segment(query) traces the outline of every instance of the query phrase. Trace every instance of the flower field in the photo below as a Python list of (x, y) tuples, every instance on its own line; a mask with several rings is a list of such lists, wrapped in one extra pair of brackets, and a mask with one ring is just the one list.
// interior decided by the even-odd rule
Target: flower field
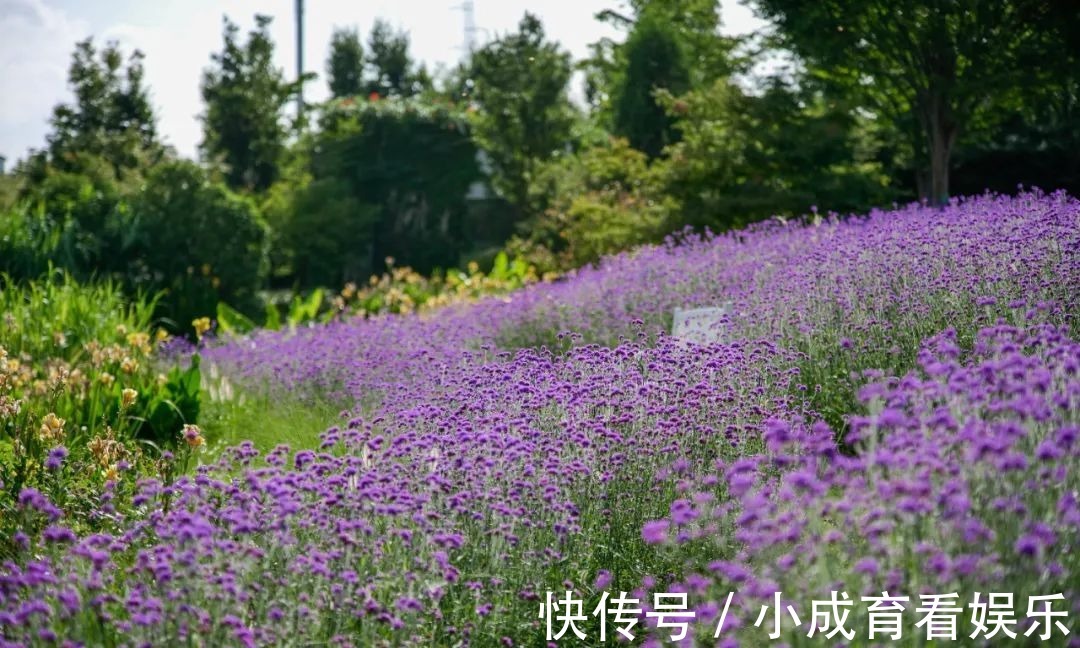
[[(957, 641), (971, 646), (998, 642), (971, 622), (976, 593), (1012, 593), (1017, 644), (1046, 638), (1046, 645), (1080, 645), (1080, 202), (1063, 194), (966, 198), (940, 210), (914, 206), (845, 219), (825, 215), (804, 223), (774, 221), (721, 235), (682, 239), (613, 257), (556, 282), (534, 284), (505, 296), (421, 313), (349, 319), (294, 331), (261, 331), (203, 349), (201, 359), (242, 391), (275, 399), (334, 402), (346, 411), (315, 449), (232, 447), (186, 475), (126, 485), (118, 508), (111, 489), (84, 515), (109, 521), (92, 534), (75, 534), (64, 511), (35, 487), (22, 490), (17, 511), (39, 531), (19, 537), (21, 551), (0, 566), (0, 645), (169, 646), (530, 646), (547, 644), (547, 594), (581, 600), (583, 614), (557, 645), (615, 645), (618, 625), (589, 613), (622, 592), (641, 601), (630, 630), (639, 644), (667, 645), (676, 634), (652, 605), (656, 593), (684, 594), (691, 618), (682, 645), (835, 645), (810, 602), (850, 597), (849, 645), (926, 645), (934, 626), (919, 623), (929, 596), (956, 593)], [(667, 336), (673, 308), (730, 304), (715, 344), (697, 345)], [(881, 632), (873, 639), (867, 598), (884, 594), (905, 598), (902, 636)], [(1056, 616), (1032, 620), (1028, 598), (1056, 594)]]

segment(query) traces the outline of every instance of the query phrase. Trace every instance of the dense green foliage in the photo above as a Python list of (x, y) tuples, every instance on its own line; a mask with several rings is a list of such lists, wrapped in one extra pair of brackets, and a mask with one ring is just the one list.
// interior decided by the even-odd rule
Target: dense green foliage
[(432, 83), (424, 67), (416, 65), (409, 54), (409, 38), (407, 33), (393, 30), (389, 23), (383, 20), (376, 20), (369, 37), (368, 45), (370, 74), (367, 84), (367, 92), (383, 97), (409, 97), (420, 93), (429, 88)]
[(363, 49), (358, 32), (354, 29), (337, 29), (333, 34), (330, 45), (330, 54), (326, 63), (327, 81), (332, 97), (337, 98), (356, 96), (362, 92), (364, 67)]
[(251, 200), (234, 194), (222, 185), (210, 182), (205, 171), (190, 161), (168, 162), (155, 168), (125, 214), (125, 256), (133, 260), (125, 272), (126, 279), (136, 289), (148, 292), (164, 291), (167, 300), (158, 315), (170, 319), (174, 325), (184, 325), (194, 319), (214, 311), (217, 302), (223, 300), (249, 311), (260, 310), (255, 294), (267, 272), (266, 257), (267, 230)]
[(269, 34), (270, 17), (259, 15), (246, 43), (238, 42), (239, 26), (225, 18), (223, 51), (212, 56), (213, 66), (205, 70), (201, 88), (207, 111), (203, 114), (204, 136), (201, 146), (202, 154), (213, 163), (222, 165), (227, 183), (234, 189), (266, 190), (277, 178), (285, 149), (286, 130), (283, 120), (283, 108), (297, 87), (285, 81), (283, 72), (273, 65), (274, 44)]
[(571, 57), (556, 44), (546, 40), (543, 26), (535, 16), (526, 13), (519, 25), (518, 32), (499, 38), (473, 54), (467, 73), (471, 84), (468, 96), (477, 110), (474, 121), (476, 139), (490, 161), (493, 185), (517, 208), (525, 208), (535, 167), (565, 148), (570, 140), (575, 115), (566, 93), (571, 73)]
[[(374, 211), (363, 238), (350, 242), (352, 250), (370, 249), (370, 257), (357, 274), (343, 274), (344, 279), (361, 280), (373, 271), (380, 271), (387, 256), (425, 272), (456, 264), (464, 245), (462, 226), (465, 210), (465, 196), (471, 184), (479, 178), (475, 147), (470, 138), (468, 124), (461, 112), (403, 98), (368, 102), (340, 102), (329, 107), (311, 162), (312, 184), (308, 190), (323, 191), (346, 205), (369, 206), (370, 210), (361, 207), (345, 215), (355, 220)], [(306, 217), (298, 210), (296, 218)]]
[(61, 171), (78, 172), (84, 170), (79, 161), (88, 157), (98, 157), (107, 161), (118, 176), (145, 163), (144, 156), (160, 151), (154, 114), (144, 82), (143, 55), (137, 50), (131, 54), (125, 68), (122, 53), (116, 43), (110, 43), (100, 51), (95, 48), (91, 38), (77, 43), (69, 73), (69, 81), (75, 96), (75, 103), (57, 105), (51, 120), (53, 131), (49, 138), (47, 151), (48, 163)]
[(757, 3), (763, 15), (777, 22), (783, 42), (810, 63), (812, 71), (826, 77), (842, 91), (855, 97), (862, 105), (892, 122), (906, 137), (920, 170), (920, 194), (939, 204), (948, 200), (950, 161), (959, 136), (985, 109), (1000, 110), (1000, 97), (1046, 80), (1029, 71), (1060, 55), (1061, 28), (1069, 29), (1068, 22), (1050, 24), (1051, 4), (1035, 0), (966, 0), (959, 2), (925, 2), (920, 0), (855, 2), (835, 0), (808, 3), (801, 0), (761, 0)]
[(631, 147), (625, 139), (611, 139), (604, 145), (591, 147), (573, 155), (563, 156), (541, 168), (533, 184), (533, 191), (540, 194), (533, 203), (545, 199), (547, 205), (543, 212), (530, 221), (526, 233), (511, 240), (507, 248), (524, 257), (542, 272), (551, 272), (595, 262), (602, 256), (640, 244), (660, 241), (669, 230), (671, 217), (675, 214), (675, 203), (661, 195), (662, 166), (649, 166), (646, 154)]
[[(155, 473), (172, 469), (158, 461), (161, 450), (176, 449), (184, 424), (196, 424), (200, 409), (200, 373), (197, 355), (189, 367), (169, 366), (157, 357), (156, 348), (165, 336), (152, 328), (154, 305), (150, 299), (127, 299), (115, 284), (79, 285), (68, 276), (54, 272), (22, 285), (13, 284), (8, 276), (0, 276), (0, 395), (0, 539), (0, 556), (7, 555), (14, 530), (31, 531), (37, 527), (14, 509), (21, 489), (32, 486), (65, 503), (71, 524), (81, 531), (90, 531), (109, 521), (86, 517), (108, 481), (119, 482), (119, 491), (129, 492), (135, 480), (126, 474)], [(64, 452), (63, 470), (49, 466), (48, 456)]]
[(869, 204), (886, 204), (894, 195), (866, 129), (865, 119), (808, 87), (793, 88), (776, 79), (758, 95), (747, 94), (727, 80), (717, 80), (712, 86), (675, 97), (668, 94), (660, 100), (676, 115), (683, 140), (668, 149), (668, 159), (661, 165), (663, 177), (662, 193), (679, 203), (679, 213), (675, 221), (718, 231), (768, 218), (775, 214), (798, 214), (818, 205), (839, 212), (855, 211)]
[(625, 68), (614, 90), (613, 105), (613, 129), (616, 134), (626, 137), (635, 148), (644, 152), (652, 158), (658, 157), (667, 145), (674, 143), (677, 139), (675, 120), (656, 100), (655, 93), (659, 90), (665, 90), (674, 94), (682, 94), (689, 89), (689, 76), (682, 47), (675, 34), (651, 16), (647, 16), (636, 23), (624, 47)]

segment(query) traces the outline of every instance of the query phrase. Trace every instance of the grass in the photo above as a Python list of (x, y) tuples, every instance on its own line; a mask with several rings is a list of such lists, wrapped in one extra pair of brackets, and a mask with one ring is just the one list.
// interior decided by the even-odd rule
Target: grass
[(314, 449), (320, 444), (320, 434), (340, 421), (341, 407), (323, 400), (310, 401), (278, 395), (243, 393), (230, 387), (223, 378), (205, 380), (203, 391), (203, 407), (200, 417), (200, 425), (205, 433), (211, 457), (215, 457), (228, 447), (237, 445), (244, 441), (251, 441), (260, 452), (267, 453), (279, 444), (288, 444), (293, 450)]

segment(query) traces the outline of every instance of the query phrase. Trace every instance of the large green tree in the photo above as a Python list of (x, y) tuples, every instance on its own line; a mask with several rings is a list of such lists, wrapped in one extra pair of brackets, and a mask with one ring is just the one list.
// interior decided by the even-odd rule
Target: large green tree
[(357, 29), (336, 29), (331, 37), (330, 54), (326, 63), (328, 84), (332, 97), (336, 98), (351, 97), (359, 94), (363, 91), (364, 57), (363, 48)]
[(720, 16), (718, 0), (629, 0), (626, 13), (607, 9), (597, 15), (597, 19), (627, 32), (627, 38), (620, 44), (606, 38), (592, 45), (593, 55), (585, 64), (588, 98), (614, 132), (627, 138), (633, 146), (654, 158), (679, 137), (674, 121), (657, 102), (657, 90), (680, 94), (693, 88), (709, 86), (714, 79), (726, 77), (738, 69), (741, 62), (733, 53), (738, 41), (720, 34)]
[(102, 158), (111, 165), (118, 176), (140, 165), (148, 154), (159, 154), (162, 148), (158, 139), (156, 119), (144, 81), (143, 55), (138, 49), (129, 56), (125, 65), (124, 56), (115, 42), (110, 42), (101, 50), (96, 49), (91, 38), (77, 43), (69, 70), (68, 81), (74, 95), (74, 101), (56, 106), (51, 120), (52, 132), (47, 136), (49, 161), (55, 168), (65, 171), (78, 171), (79, 160), (94, 156)]
[(377, 19), (369, 36), (367, 65), (369, 69), (368, 92), (383, 97), (393, 96), (400, 97), (409, 97), (418, 94), (431, 87), (431, 79), (423, 66), (417, 66), (409, 53), (409, 35), (403, 31), (395, 31), (387, 21)]
[(614, 132), (627, 138), (632, 146), (653, 158), (659, 156), (665, 146), (677, 140), (677, 132), (674, 127), (674, 120), (657, 102), (655, 94), (659, 89), (678, 94), (688, 91), (690, 80), (683, 49), (673, 31), (662, 22), (649, 15), (637, 22), (623, 47), (625, 66), (615, 86), (612, 101), (612, 125)]
[(889, 182), (863, 118), (849, 107), (832, 102), (808, 81), (796, 87), (774, 77), (749, 94), (729, 80), (718, 80), (708, 87), (696, 89), (680, 97), (661, 96), (661, 102), (678, 117), (682, 140), (668, 149), (668, 157), (658, 164), (663, 194), (676, 199), (681, 209), (676, 223), (722, 230), (777, 215), (798, 215), (815, 205), (840, 212), (858, 211), (885, 203), (893, 197)]
[(115, 223), (117, 206), (125, 196), (137, 191), (148, 168), (162, 159), (166, 151), (158, 139), (156, 120), (144, 82), (143, 57), (137, 50), (126, 59), (115, 42), (99, 50), (90, 38), (76, 44), (69, 71), (68, 81), (74, 100), (54, 107), (47, 148), (33, 153), (15, 169), (19, 180), (19, 197), (34, 205), (33, 213), (41, 215), (40, 231), (49, 233), (49, 261), (75, 272), (92, 271), (102, 272), (123, 265), (116, 252), (121, 229)]
[(204, 135), (201, 145), (202, 154), (212, 163), (221, 163), (228, 185), (234, 189), (262, 191), (270, 187), (278, 176), (280, 163), (286, 147), (287, 129), (283, 114), (286, 104), (296, 91), (297, 83), (286, 82), (284, 72), (273, 63), (274, 44), (269, 33), (270, 17), (259, 15), (255, 17), (256, 27), (248, 34), (247, 43), (240, 43), (238, 26), (225, 17), (222, 52), (211, 55), (213, 64), (203, 72), (202, 95), (207, 107), (203, 115)]
[(812, 75), (825, 78), (858, 100), (861, 106), (908, 135), (911, 149), (921, 162), (920, 194), (937, 205), (948, 200), (950, 162), (958, 137), (982, 109), (994, 103), (997, 98), (1036, 79), (1031, 70), (1056, 56), (1049, 30), (1043, 29), (1048, 8), (1055, 3), (1037, 0), (758, 0), (759, 13), (776, 24), (782, 44), (802, 58)]
[(478, 108), (474, 133), (491, 163), (495, 188), (519, 208), (525, 207), (531, 174), (536, 164), (548, 159), (568, 145), (575, 116), (566, 92), (572, 69), (570, 55), (556, 43), (546, 40), (542, 24), (536, 16), (526, 13), (519, 24), (518, 31), (499, 38), (474, 53), (468, 72), (471, 83), (471, 99)]

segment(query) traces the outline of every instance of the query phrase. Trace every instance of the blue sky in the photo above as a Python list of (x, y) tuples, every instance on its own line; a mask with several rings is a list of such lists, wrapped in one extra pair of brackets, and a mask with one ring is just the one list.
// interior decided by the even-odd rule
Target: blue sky
[[(227, 15), (246, 29), (256, 12), (274, 16), (273, 30), (279, 63), (291, 76), (295, 69), (294, 0), (0, 0), (0, 154), (11, 160), (24, 157), (29, 148), (43, 146), (53, 105), (71, 98), (65, 79), (74, 43), (90, 35), (97, 41), (118, 40), (127, 52), (137, 47), (145, 53), (146, 76), (164, 138), (184, 155), (194, 156), (201, 131), (197, 116), (202, 109), (199, 86), (202, 71), (209, 63), (211, 53), (221, 48), (221, 16)], [(305, 68), (320, 74), (320, 80), (308, 85), (307, 97), (317, 100), (326, 96), (326, 85), (322, 75), (330, 36), (335, 26), (357, 26), (365, 37), (377, 16), (411, 33), (413, 55), (433, 69), (441, 65), (451, 67), (461, 58), (464, 35), (461, 0), (366, 0), (353, 2), (306, 0)], [(514, 29), (524, 10), (539, 14), (550, 37), (559, 41), (577, 58), (587, 55), (587, 44), (615, 33), (592, 18), (602, 8), (620, 8), (621, 0), (474, 0), (479, 43)], [(725, 32), (744, 33), (760, 25), (748, 9), (730, 0), (724, 6)]]

